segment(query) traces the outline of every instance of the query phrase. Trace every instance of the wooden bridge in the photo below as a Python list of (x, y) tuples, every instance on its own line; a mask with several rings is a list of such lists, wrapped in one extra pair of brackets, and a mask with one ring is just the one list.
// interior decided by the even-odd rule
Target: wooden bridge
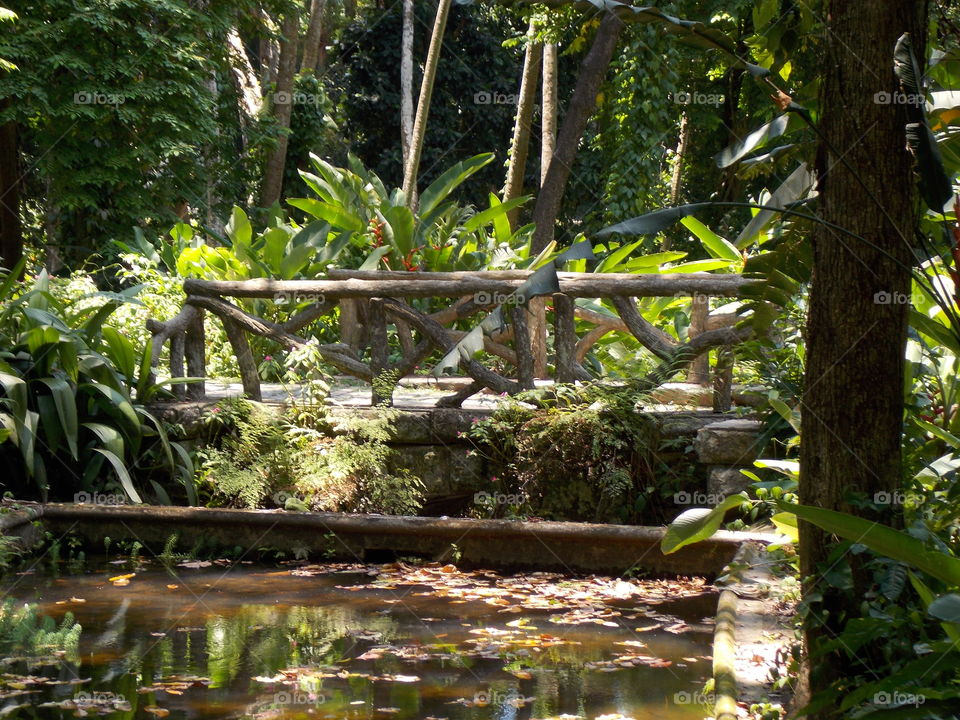
[[(337, 370), (371, 384), (371, 404), (391, 404), (395, 383), (408, 376), (437, 349), (445, 354), (441, 366), (457, 367), (473, 382), (439, 402), (441, 406), (458, 407), (465, 399), (485, 388), (510, 395), (532, 387), (538, 378), (568, 383), (593, 379), (582, 363), (589, 350), (607, 333), (629, 333), (660, 362), (655, 371), (640, 381), (652, 389), (686, 368), (688, 382), (709, 384), (708, 350), (718, 349), (713, 378), (715, 411), (729, 410), (734, 346), (750, 337), (750, 329), (735, 326), (736, 314), (709, 312), (709, 297), (735, 298), (751, 281), (737, 274), (645, 274), (559, 273), (551, 265), (536, 271), (412, 272), (332, 270), (321, 280), (184, 281), (186, 300), (179, 314), (166, 322), (149, 320), (154, 368), (158, 367), (164, 343), (170, 342), (170, 377), (205, 377), (203, 313), (210, 312), (221, 320), (237, 360), (244, 391), (251, 399), (261, 400), (260, 377), (247, 335), (252, 334), (268, 338), (291, 350), (312, 344), (298, 333), (315, 321), (339, 309), (340, 343), (313, 344), (322, 359)], [(682, 343), (644, 319), (635, 300), (646, 297), (690, 297), (692, 305), (688, 342)], [(275, 323), (246, 311), (230, 299), (263, 298), (301, 308), (284, 323)], [(607, 315), (575, 304), (578, 298), (608, 299), (617, 315)], [(178, 397), (196, 400), (205, 397), (203, 383), (174, 387)], [(446, 306), (425, 314), (410, 302), (420, 298), (452, 301)], [(481, 349), (514, 371), (495, 371), (476, 358)], [(449, 326), (485, 312), (486, 318), (467, 332)], [(390, 361), (391, 332), (401, 353)], [(553, 324), (547, 323), (547, 303), (552, 303)], [(590, 328), (578, 335), (576, 321)]]

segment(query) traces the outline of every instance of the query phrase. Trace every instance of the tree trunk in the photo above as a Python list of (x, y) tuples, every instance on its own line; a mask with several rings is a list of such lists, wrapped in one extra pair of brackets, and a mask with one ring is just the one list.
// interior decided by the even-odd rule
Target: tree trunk
[(10, 270), (21, 260), (23, 249), (22, 229), (19, 211), (20, 207), (20, 172), (16, 122), (10, 121), (0, 126), (0, 266)]
[(267, 157), (260, 201), (260, 207), (269, 207), (279, 201), (282, 190), (289, 130), (293, 104), (294, 79), (296, 67), (299, 21), (299, 13), (294, 8), (285, 15), (281, 28), (282, 36), (276, 90), (271, 101), (275, 119), (280, 132), (276, 146), (269, 153)]
[(558, 50), (556, 43), (546, 43), (543, 50), (542, 101), (541, 114), (541, 147), (540, 182), (542, 186), (546, 178), (548, 169), (554, 154), (556, 141), (557, 128)]
[(417, 177), (429, 110), (444, 32), (452, 0), (439, 0), (436, 17), (424, 70), (409, 155), (405, 168), (403, 188), (408, 207), (415, 211), (417, 205)]
[(414, 123), (413, 96), (413, 54), (415, 11), (414, 0), (403, 0), (403, 17), (401, 47), (400, 83), (401, 105), (401, 141), (403, 166), (405, 170), (409, 160), (410, 148), (412, 143)]
[[(684, 110), (681, 115), (678, 142), (671, 174), (670, 196), (669, 205), (674, 206), (679, 205), (682, 171), (690, 136), (689, 114)], [(671, 249), (672, 241), (669, 233), (665, 233), (660, 250), (665, 252)]]
[(553, 237), (553, 229), (580, 141), (596, 105), (596, 99), (624, 24), (615, 14), (607, 12), (601, 22), (592, 45), (583, 61), (575, 88), (561, 126), (554, 153), (541, 188), (534, 211), (535, 230), (532, 242), (532, 251), (536, 253), (543, 249)]
[[(875, 514), (848, 504), (848, 493), (862, 493), (872, 502), (876, 493), (894, 493), (901, 481), (901, 444), (904, 359), (910, 288), (911, 245), (917, 218), (911, 158), (905, 148), (905, 105), (875, 103), (874, 93), (897, 91), (892, 58), (896, 41), (903, 32), (911, 32), (915, 48), (923, 49), (925, 3), (897, 0), (881, 3), (850, 3), (843, 0), (829, 0), (820, 123), (822, 138), (818, 154), (820, 217), (857, 233), (866, 241), (850, 240), (819, 224), (813, 231), (814, 267), (808, 319), (799, 499), (806, 504), (845, 511), (887, 522), (896, 522), (899, 508), (892, 504)], [(819, 567), (831, 550), (830, 537), (806, 522), (800, 522), (800, 557), (806, 600), (813, 604), (804, 635), (808, 655), (839, 632), (845, 612), (856, 613), (870, 581), (853, 555), (846, 556), (854, 571), (853, 607), (821, 577)], [(845, 661), (839, 653), (817, 657), (807, 679), (811, 693), (821, 691), (843, 674)], [(807, 717), (818, 720), (828, 715), (815, 712)]]
[[(522, 195), (524, 174), (528, 152), (534, 101), (539, 77), (543, 45), (534, 41), (536, 29), (534, 22), (531, 18), (527, 35), (528, 39), (525, 54), (518, 101), (507, 175), (503, 193), (504, 203)], [(518, 227), (519, 209), (514, 209), (507, 214), (512, 229)]]
[(300, 69), (300, 73), (315, 73), (319, 59), (321, 41), (324, 36), (324, 23), (326, 11), (326, 0), (312, 0), (308, 28), (303, 43), (303, 48)]

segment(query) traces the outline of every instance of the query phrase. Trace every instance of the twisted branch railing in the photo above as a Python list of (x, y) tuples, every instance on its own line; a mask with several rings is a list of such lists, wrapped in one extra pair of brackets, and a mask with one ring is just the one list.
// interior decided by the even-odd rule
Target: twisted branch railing
[[(530, 271), (468, 272), (408, 272), (331, 270), (323, 280), (184, 281), (187, 299), (181, 313), (167, 322), (147, 321), (153, 337), (153, 368), (158, 367), (163, 343), (170, 342), (170, 372), (173, 377), (191, 376), (204, 377), (204, 311), (219, 317), (236, 356), (245, 393), (255, 401), (261, 398), (260, 379), (248, 339), (248, 333), (268, 338), (291, 350), (309, 342), (297, 332), (340, 306), (340, 342), (315, 346), (323, 360), (342, 372), (372, 384), (374, 404), (391, 403), (392, 384), (385, 390), (377, 378), (392, 378), (392, 383), (409, 374), (436, 349), (449, 354), (467, 334), (446, 326), (506, 302), (511, 305), (504, 313), (505, 326), (484, 334), (483, 349), (516, 368), (515, 377), (505, 377), (466, 353), (460, 359), (460, 367), (473, 381), (468, 387), (442, 400), (441, 405), (455, 405), (484, 388), (511, 395), (531, 387), (547, 365), (543, 306), (537, 297), (521, 305), (514, 294), (531, 276)], [(738, 275), (684, 274), (664, 275), (557, 273), (560, 291), (552, 293), (554, 380), (562, 384), (592, 378), (581, 363), (594, 344), (611, 331), (630, 333), (662, 362), (655, 371), (638, 382), (653, 388), (700, 359), (701, 367), (690, 370), (697, 382), (706, 382), (703, 360), (711, 348), (730, 348), (748, 338), (749, 330), (733, 327), (733, 315), (693, 313), (688, 342), (682, 344), (647, 321), (636, 308), (637, 297), (693, 297), (695, 306), (707, 309), (709, 296), (736, 297), (750, 281)], [(227, 298), (312, 299), (312, 303), (281, 325), (248, 313)], [(728, 409), (732, 353), (720, 352), (714, 399), (715, 409)], [(415, 298), (454, 298), (452, 305), (430, 314), (421, 313), (406, 301)], [(608, 298), (618, 314), (612, 317), (575, 305), (575, 298)], [(203, 399), (203, 384), (174, 387), (180, 397)], [(389, 328), (396, 334), (401, 357), (391, 363), (389, 356)], [(593, 326), (580, 337), (575, 329), (577, 318)]]

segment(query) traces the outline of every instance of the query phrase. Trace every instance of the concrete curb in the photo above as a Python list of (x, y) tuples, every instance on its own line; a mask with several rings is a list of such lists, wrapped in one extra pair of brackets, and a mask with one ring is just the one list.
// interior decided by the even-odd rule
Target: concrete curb
[(631, 568), (659, 574), (716, 577), (732, 559), (744, 540), (767, 542), (767, 536), (748, 533), (718, 532), (714, 537), (666, 556), (659, 549), (665, 528), (558, 522), (538, 522), (327, 513), (288, 512), (277, 510), (236, 510), (159, 506), (117, 506), (50, 504), (39, 507), (45, 529), (58, 534), (70, 532), (80, 536), (92, 547), (102, 547), (103, 539), (138, 538), (149, 551), (158, 551), (175, 531), (181, 547), (203, 542), (224, 547), (303, 549), (308, 552), (352, 561), (380, 559), (408, 555), (445, 560), (458, 553), (461, 564), (508, 570), (538, 569), (619, 574)]
[(792, 632), (778, 612), (778, 599), (783, 590), (780, 580), (768, 570), (762, 558), (763, 546), (748, 538), (739, 548), (732, 562), (748, 568), (735, 574), (738, 580), (726, 585), (719, 596), (713, 647), (714, 720), (735, 720), (738, 716), (738, 702), (748, 704), (766, 701), (779, 701), (786, 706), (786, 698), (773, 690), (770, 670), (777, 666), (779, 651), (790, 643)]

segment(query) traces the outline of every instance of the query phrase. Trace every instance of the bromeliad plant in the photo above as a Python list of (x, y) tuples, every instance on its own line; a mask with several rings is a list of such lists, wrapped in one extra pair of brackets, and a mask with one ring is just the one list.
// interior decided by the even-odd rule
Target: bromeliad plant
[(478, 212), (471, 206), (462, 206), (449, 197), (462, 183), (493, 160), (493, 153), (484, 153), (457, 163), (443, 173), (420, 194), (418, 212), (411, 212), (401, 189), (388, 190), (378, 176), (366, 168), (352, 155), (348, 160), (349, 168), (339, 168), (311, 153), (314, 173), (301, 171), (300, 175), (317, 198), (291, 198), (288, 203), (314, 218), (342, 231), (357, 233), (359, 245), (369, 253), (359, 267), (363, 270), (379, 269), (445, 271), (462, 270), (480, 270), (503, 263), (529, 239), (534, 226), (526, 225), (513, 232), (506, 214), (529, 201), (528, 197), (518, 198), (502, 203), (491, 193), (489, 209)]
[(60, 302), (51, 294), (46, 273), (41, 273), (31, 285), (16, 282), (23, 264), (0, 279), (0, 297), (8, 298), (0, 306), (0, 455), (8, 471), (4, 483), (19, 496), (36, 493), (42, 498), (72, 499), (78, 491), (116, 494), (141, 503), (144, 486), (151, 498), (170, 504), (170, 494), (159, 481), (177, 479), (191, 504), (196, 502), (192, 463), (186, 450), (169, 439), (162, 423), (145, 409), (144, 404), (162, 395), (166, 384), (186, 381), (183, 377), (156, 383), (150, 378), (150, 343), (139, 353), (128, 337), (103, 324), (119, 304), (134, 301), (136, 288), (120, 293), (97, 293), (105, 301), (98, 305), (75, 301)]

